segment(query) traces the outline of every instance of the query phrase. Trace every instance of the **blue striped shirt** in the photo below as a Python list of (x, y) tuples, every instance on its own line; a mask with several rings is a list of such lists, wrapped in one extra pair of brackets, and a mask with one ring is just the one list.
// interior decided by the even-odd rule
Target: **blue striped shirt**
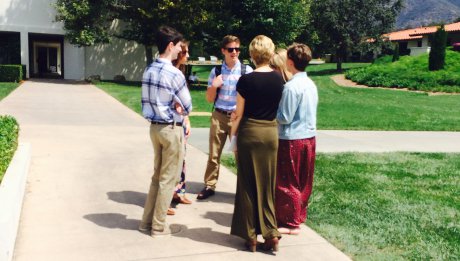
[[(241, 75), (241, 64), (239, 60), (231, 70), (224, 62), (222, 66), (221, 72), (223, 83), (219, 90), (217, 99), (214, 107), (225, 111), (234, 111), (236, 108), (236, 98), (237, 94), (236, 89), (236, 85)], [(209, 76), (208, 81), (208, 89), (212, 84), (212, 80), (216, 77), (215, 72), (215, 68), (213, 68)], [(246, 75), (254, 70), (249, 66), (245, 64), (246, 68)]]
[(191, 112), (192, 108), (191, 96), (187, 87), (185, 77), (181, 71), (172, 65), (171, 61), (166, 59), (158, 58), (150, 65), (144, 71), (142, 83), (142, 112), (144, 117), (150, 121), (159, 122), (172, 123), (175, 116), (180, 119), (176, 121), (183, 121), (182, 116), (177, 117), (177, 115), (174, 104), (177, 103), (181, 104), (184, 109), (184, 115), (187, 115)]

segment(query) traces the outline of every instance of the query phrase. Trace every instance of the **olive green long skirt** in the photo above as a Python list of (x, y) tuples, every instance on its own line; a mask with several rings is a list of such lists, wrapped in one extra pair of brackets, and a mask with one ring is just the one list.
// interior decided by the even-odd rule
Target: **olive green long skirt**
[(277, 156), (278, 142), (278, 133), (276, 120), (270, 121), (247, 118), (243, 118), (238, 131), (237, 150), (237, 186), (231, 230), (231, 234), (238, 236), (246, 240), (256, 239), (257, 235), (260, 234), (266, 239), (281, 236), (277, 229), (277, 223), (275, 213), (275, 199), (274, 201), (275, 189)]

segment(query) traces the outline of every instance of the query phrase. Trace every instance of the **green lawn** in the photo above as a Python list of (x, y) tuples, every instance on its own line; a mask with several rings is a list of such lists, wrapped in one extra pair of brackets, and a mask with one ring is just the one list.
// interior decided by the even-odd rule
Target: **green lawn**
[(20, 85), (19, 83), (5, 82), (0, 82), (0, 100), (2, 100), (4, 98)]
[[(347, 88), (338, 86), (329, 78), (335, 73), (335, 64), (309, 66), (307, 70), (309, 74), (318, 86), (320, 100), (318, 110), (318, 129), (378, 130), (460, 131), (460, 115), (456, 109), (460, 103), (460, 95), (452, 95), (430, 96), (424, 93), (376, 89)], [(98, 86), (140, 114), (140, 83), (116, 84), (102, 81)], [(205, 101), (206, 86), (191, 86), (191, 93), (195, 112), (211, 112), (212, 105)], [(192, 116), (191, 121), (193, 127), (209, 127), (209, 116)], [(198, 72), (201, 81), (207, 77), (206, 71), (212, 67), (195, 66), (193, 70)], [(347, 63), (342, 66), (346, 69), (367, 66), (370, 64), (354, 63)]]
[[(310, 202), (308, 217), (306, 224), (355, 260), (457, 260), (460, 255), (460, 191), (458, 185), (460, 181), (460, 154), (396, 153), (354, 153), (324, 154), (320, 153), (317, 158), (313, 193)], [(229, 153), (222, 162), (234, 168), (233, 156)]]

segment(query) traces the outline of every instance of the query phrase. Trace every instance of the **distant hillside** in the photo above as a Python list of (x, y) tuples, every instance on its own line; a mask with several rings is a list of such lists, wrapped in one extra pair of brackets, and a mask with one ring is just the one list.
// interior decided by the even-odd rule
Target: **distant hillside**
[(407, 28), (411, 28), (418, 27), (440, 22), (451, 23), (456, 19), (460, 17), (460, 0), (405, 0), (405, 7), (398, 17), (396, 25), (397, 29)]

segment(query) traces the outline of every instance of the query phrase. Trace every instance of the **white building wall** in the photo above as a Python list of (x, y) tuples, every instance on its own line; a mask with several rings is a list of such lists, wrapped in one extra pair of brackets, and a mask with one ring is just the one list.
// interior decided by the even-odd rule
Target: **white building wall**
[[(86, 48), (85, 57), (86, 77), (93, 75), (99, 75), (104, 80), (113, 80), (115, 75), (123, 75), (128, 81), (141, 81), (143, 72), (146, 66), (146, 59), (144, 46), (140, 45), (133, 41), (128, 41), (117, 38), (112, 38), (112, 43), (103, 45), (102, 44)], [(123, 25), (116, 19), (112, 24), (110, 30), (113, 32), (122, 32)]]
[(93, 75), (100, 75), (102, 80), (113, 80), (115, 75), (123, 75), (128, 81), (141, 81), (143, 72), (146, 66), (145, 50), (143, 46), (131, 41), (129, 41), (113, 38), (111, 44), (101, 45), (86, 48), (85, 57), (86, 77)]
[(429, 53), (431, 49), (431, 47), (430, 47), (424, 46), (426, 47), (412, 47), (410, 48), (411, 52), (410, 51), (410, 56), (418, 56), (424, 54)]
[(85, 72), (85, 48), (79, 48), (72, 45), (66, 40), (64, 42), (64, 79), (70, 79), (83, 80), (85, 75), (84, 70)]

